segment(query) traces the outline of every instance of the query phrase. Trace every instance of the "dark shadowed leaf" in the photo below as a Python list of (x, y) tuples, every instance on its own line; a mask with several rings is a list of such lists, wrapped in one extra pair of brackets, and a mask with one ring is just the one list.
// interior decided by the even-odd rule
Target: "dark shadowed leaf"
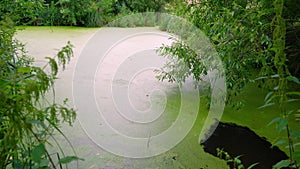
[(251, 169), (258, 165), (260, 163), (255, 163), (251, 165), (246, 169)]
[(287, 79), (288, 80), (293, 82), (297, 84), (300, 84), (300, 82), (298, 78), (293, 76), (288, 76)]
[(299, 152), (294, 152), (293, 155), (295, 157), (300, 157), (300, 152), (298, 151)]
[(40, 162), (42, 159), (42, 157), (45, 153), (45, 148), (44, 144), (39, 144), (38, 146), (34, 147), (34, 148), (31, 153), (31, 159), (35, 162)]

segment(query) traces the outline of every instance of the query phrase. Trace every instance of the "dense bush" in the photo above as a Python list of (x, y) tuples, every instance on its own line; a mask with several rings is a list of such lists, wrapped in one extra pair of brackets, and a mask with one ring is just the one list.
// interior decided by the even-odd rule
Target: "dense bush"
[(18, 25), (47, 25), (90, 26), (103, 26), (117, 17), (133, 12), (160, 11), (164, 11), (164, 6), (169, 0), (156, 0), (152, 1), (144, 0), (18, 0), (20, 1), (3, 0), (0, 9), (0, 13), (8, 13)]
[[(245, 84), (249, 82), (250, 78), (256, 75), (260, 71), (248, 71), (261, 68), (261, 75), (272, 74), (276, 74), (276, 69), (274, 65), (274, 51), (272, 38), (273, 34), (273, 26), (272, 21), (275, 15), (273, 1), (267, 0), (245, 1), (215, 1), (211, 0), (205, 1), (192, 1), (195, 2), (188, 5), (185, 0), (179, 0), (171, 6), (174, 14), (184, 17), (191, 22), (206, 34), (209, 38), (218, 52), (223, 61), (226, 70), (227, 86), (231, 95), (236, 95), (237, 92), (242, 89)], [(299, 47), (300, 41), (298, 37), (300, 36), (299, 15), (296, 11), (299, 11), (300, 5), (296, 0), (289, 0), (285, 2), (283, 13), (287, 27), (286, 45), (287, 57), (287, 65), (290, 69), (292, 74), (299, 77), (299, 51)], [(171, 52), (179, 50), (178, 44), (177, 44), (167, 50)], [(200, 75), (196, 69), (193, 74), (196, 78)], [(165, 71), (162, 77), (170, 75)], [(195, 63), (198, 64), (197, 60), (196, 62), (189, 62), (185, 64)], [(191, 65), (191, 67), (196, 68), (200, 66)], [(184, 57), (188, 58), (192, 55), (187, 55)]]
[[(285, 145), (289, 150), (289, 160), (281, 161), (275, 165), (275, 168), (287, 167), (294, 168), (299, 168), (300, 152), (296, 145), (299, 145), (300, 134), (297, 130), (293, 130), (290, 125), (291, 121), (295, 122), (299, 114), (300, 110), (296, 110), (288, 106), (289, 102), (300, 101), (296, 99), (300, 97), (299, 86), (290, 87), (300, 83), (299, 78), (300, 30), (300, 18), (299, 11), (300, 5), (298, 0), (252, 0), (254, 1), (240, 0), (219, 1), (211, 0), (193, 0), (188, 6), (185, 0), (177, 0), (179, 1), (171, 6), (175, 14), (184, 17), (195, 25), (206, 34), (217, 51), (224, 64), (226, 76), (227, 94), (227, 102), (234, 103), (232, 99), (239, 91), (244, 90), (244, 86), (250, 82), (254, 82), (258, 83), (269, 91), (265, 98), (265, 105), (260, 108), (275, 106), (278, 110), (275, 112), (278, 116), (269, 123), (277, 125), (277, 133), (286, 132), (287, 137), (276, 142), (275, 145)], [(180, 83), (188, 76), (193, 75), (195, 79), (200, 81), (203, 74), (204, 64), (199, 56), (193, 54), (188, 46), (184, 45), (188, 43), (184, 38), (182, 42), (173, 43), (171, 46), (162, 46), (162, 54), (176, 58), (177, 60), (172, 60), (160, 71), (161, 79), (173, 80), (172, 77), (179, 75), (177, 70), (182, 65), (186, 65), (187, 69), (183, 69), (182, 78), (178, 78)], [(204, 57), (209, 58), (211, 55), (205, 53)]]
[(124, 6), (128, 9), (133, 12), (142, 12), (151, 11), (160, 12), (164, 10), (164, 7), (166, 3), (170, 1), (171, 0), (116, 0), (114, 4), (114, 7), (117, 13), (121, 12), (121, 8)]
[[(62, 132), (58, 128), (64, 121), (70, 125), (74, 122), (76, 115), (75, 111), (67, 106), (67, 101), (61, 104), (55, 102), (55, 100), (46, 100), (45, 96), (47, 92), (54, 91), (53, 85), (57, 76), (59, 65), (64, 67), (70, 59), (73, 54), (72, 45), (69, 43), (59, 51), (55, 58), (47, 58), (50, 62), (42, 68), (34, 66), (33, 63), (34, 59), (28, 56), (24, 47), (21, 43), (14, 39), (15, 30), (13, 26), (13, 22), (7, 17), (2, 17), (5, 19), (0, 19), (0, 110), (0, 168), (51, 168), (56, 168), (58, 164), (54, 163), (52, 157), (47, 148), (50, 144), (48, 139), (53, 138), (54, 131)], [(79, 159), (75, 156), (61, 158), (60, 164), (66, 160), (70, 161)], [(50, 66), (50, 72), (46, 74), (45, 67)]]

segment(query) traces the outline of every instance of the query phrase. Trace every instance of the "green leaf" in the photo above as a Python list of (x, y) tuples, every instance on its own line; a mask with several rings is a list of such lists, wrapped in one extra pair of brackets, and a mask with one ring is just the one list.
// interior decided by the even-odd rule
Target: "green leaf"
[(266, 96), (264, 100), (265, 101), (270, 100), (268, 99), (272, 96), (273, 92), (269, 92)]
[(274, 47), (270, 48), (269, 49), (269, 50), (275, 52), (276, 53), (278, 49)]
[(286, 101), (290, 103), (291, 102), (299, 101), (299, 99), (289, 99)]
[(300, 92), (287, 92), (288, 95), (296, 95), (300, 96)]
[(18, 70), (19, 73), (25, 73), (23, 74), (27, 73), (30, 73), (31, 71), (31, 67), (19, 67)]
[(39, 120), (34, 119), (30, 119), (26, 121), (30, 122), (28, 123), (36, 124), (42, 126), (44, 128), (46, 128), (46, 125), (42, 122)]
[[(255, 80), (255, 81), (263, 79), (266, 79), (270, 77), (268, 76), (262, 76), (260, 77), (259, 77), (253, 80)], [(280, 76), (277, 74), (273, 75), (272, 74), (271, 78), (278, 78)]]
[(281, 119), (283, 119), (281, 117), (278, 117), (274, 118), (269, 124), (268, 122), (268, 126), (269, 126), (277, 122)]
[(300, 152), (298, 151), (294, 152), (293, 151), (293, 156), (296, 157), (300, 157)]
[(299, 132), (295, 130), (291, 130), (290, 133), (298, 138), (300, 138), (300, 133)]
[(291, 110), (286, 113), (288, 116), (294, 113), (294, 110)]
[(1, 79), (0, 80), (0, 88), (4, 88), (4, 86), (6, 86), (9, 82), (9, 81)]
[(293, 144), (294, 149), (295, 147), (300, 145), (300, 142)]
[(80, 158), (76, 156), (68, 156), (66, 157), (65, 157), (59, 160), (59, 163), (62, 164), (66, 164), (72, 162), (72, 161), (81, 160), (83, 161), (85, 159)]
[[(300, 145), (300, 142), (296, 143), (295, 142), (292, 146), (294, 149), (295, 147)], [(288, 145), (284, 147), (287, 149), (289, 149), (291, 147)]]
[(279, 75), (277, 74), (270, 76), (273, 78), (279, 78)]
[(237, 157), (233, 159), (235, 160), (234, 161), (238, 164), (242, 163), (241, 162), (241, 160)]
[(50, 161), (48, 159), (45, 159), (41, 160), (41, 162), (39, 164), (40, 167), (47, 167), (49, 165)]
[(31, 153), (31, 159), (35, 162), (40, 162), (42, 159), (42, 157), (45, 153), (46, 152), (44, 144), (39, 144), (38, 146), (34, 147), (34, 148)]
[(29, 79), (35, 76), (34, 74), (30, 74), (30, 75), (24, 77), (23, 79), (26, 80), (24, 79)]
[(293, 82), (297, 84), (300, 84), (300, 82), (298, 78), (294, 76), (288, 76), (287, 79), (288, 80)]
[(277, 163), (273, 166), (273, 169), (280, 169), (284, 167), (288, 167), (290, 164), (290, 160), (283, 160)]
[(253, 80), (255, 81), (263, 79), (267, 79), (269, 77), (265, 76), (260, 76), (262, 77), (259, 77)]
[(52, 73), (55, 77), (57, 75), (58, 71), (58, 67), (57, 63), (53, 58), (47, 57), (45, 58), (49, 60), (50, 67), (51, 66)]
[(283, 144), (287, 142), (287, 140), (285, 139), (281, 139), (279, 140), (276, 142), (275, 142), (273, 146), (275, 146)]
[(269, 103), (259, 107), (257, 108), (260, 109), (268, 107), (275, 105), (275, 103), (271, 102), (273, 103)]
[(260, 163), (255, 163), (251, 165), (246, 169), (251, 169), (259, 164)]
[(281, 118), (278, 123), (277, 131), (279, 134), (282, 130), (286, 129), (286, 127), (288, 123), (287, 119)]

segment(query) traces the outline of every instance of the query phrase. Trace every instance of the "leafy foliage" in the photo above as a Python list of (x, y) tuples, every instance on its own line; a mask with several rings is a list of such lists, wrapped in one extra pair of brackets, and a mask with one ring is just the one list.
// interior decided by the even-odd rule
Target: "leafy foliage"
[(290, 74), (287, 64), (287, 60), (285, 51), (286, 47), (286, 23), (283, 17), (284, 0), (274, 0), (274, 6), (275, 16), (272, 22), (273, 34), (273, 43), (272, 48), (275, 54), (274, 58), (273, 63), (276, 69), (277, 77), (276, 85), (273, 89), (273, 91), (268, 94), (265, 99), (267, 104), (273, 103), (273, 105), (277, 105), (279, 108), (279, 112), (281, 116), (274, 119), (269, 124), (277, 123), (277, 132), (279, 133), (286, 130), (287, 135), (286, 139), (281, 139), (274, 144), (288, 144), (289, 152), (289, 160), (284, 160), (278, 163), (273, 167), (277, 168), (288, 167), (293, 168), (297, 168), (299, 167), (295, 158), (295, 156), (300, 153), (295, 150), (295, 145), (299, 144), (300, 135), (298, 131), (291, 129), (289, 125), (289, 118), (288, 118), (291, 114), (295, 114), (295, 110), (288, 110), (287, 103), (295, 100), (288, 98), (292, 95), (296, 95), (300, 92), (288, 92), (288, 81), (294, 82), (298, 84), (299, 80), (295, 77)]
[(75, 121), (76, 113), (72, 108), (68, 108), (67, 101), (62, 104), (46, 102), (45, 96), (47, 92), (52, 90), (60, 64), (64, 68), (69, 61), (73, 54), (72, 50), (72, 46), (69, 42), (57, 55), (57, 61), (53, 58), (48, 58), (51, 69), (49, 74), (44, 71), (44, 68), (37, 67), (32, 64), (34, 59), (27, 56), (24, 46), (19, 42), (13, 38), (15, 31), (11, 20), (7, 18), (5, 20), (1, 20), (0, 29), (0, 89), (0, 153), (0, 168), (5, 168), (8, 166), (15, 168), (32, 167), (39, 168), (56, 168), (56, 166), (47, 150), (46, 146), (49, 138), (55, 130), (59, 130), (59, 125), (63, 122), (71, 124)]
[[(268, 0), (242, 1), (233, 0), (227, 1), (201, 0), (193, 1), (189, 4), (182, 0), (179, 0), (169, 7), (175, 14), (184, 17), (195, 25), (206, 34), (222, 59), (226, 73), (226, 82), (228, 90), (228, 103), (241, 104), (232, 102), (232, 97), (239, 93), (247, 83), (251, 82), (255, 82), (264, 88), (270, 91), (265, 98), (265, 105), (260, 108), (277, 105), (279, 117), (275, 118), (271, 123), (277, 123), (277, 133), (287, 131), (287, 138), (283, 140), (279, 140), (274, 144), (286, 144), (290, 151), (289, 167), (298, 167), (295, 157), (300, 154), (293, 148), (299, 144), (299, 138), (296, 130), (292, 130), (289, 125), (289, 120), (295, 120), (290, 118), (290, 114), (300, 118), (298, 110), (288, 110), (287, 103), (295, 101), (299, 98), (299, 86), (292, 85), (294, 83), (299, 84), (298, 74), (299, 70), (299, 23), (299, 13), (295, 12), (300, 6), (299, 2), (292, 0), (278, 0), (272, 1)], [(163, 46), (161, 49), (163, 55), (171, 58), (170, 62), (166, 64), (160, 75), (160, 80), (165, 80), (174, 81), (174, 76), (180, 82), (184, 82), (185, 78), (192, 75), (197, 81), (201, 81), (201, 75), (205, 75), (205, 64), (198, 59), (189, 48), (179, 41), (169, 46)], [(282, 162), (277, 166), (285, 165), (287, 162)], [(180, 65), (186, 67), (179, 71)], [(251, 78), (260, 77), (253, 81)], [(293, 91), (290, 87), (293, 86)]]
[(151, 0), (153, 1), (145, 0), (116, 0), (114, 6), (115, 6), (117, 11), (120, 12), (123, 6), (124, 6), (130, 10), (130, 11), (135, 12), (142, 12), (151, 11), (160, 12), (164, 10), (164, 7), (166, 3), (170, 1), (171, 0)]
[[(195, 4), (187, 5), (184, 1), (175, 8), (175, 13), (185, 17), (189, 20), (207, 35), (222, 59), (226, 69), (227, 85), (231, 92), (230, 95), (234, 95), (248, 82), (253, 72), (248, 70), (255, 68), (260, 64), (267, 64), (271, 57), (266, 48), (271, 45), (270, 30), (269, 31), (270, 19), (272, 12), (270, 9), (264, 8), (264, 4), (259, 1), (251, 1), (243, 3), (239, 1), (234, 1), (230, 3), (226, 3), (222, 1), (199, 1), (200, 5)], [(173, 51), (179, 50), (180, 46), (176, 44), (169, 47), (164, 47), (165, 51), (177, 56)], [(202, 64), (191, 57), (188, 62), (194, 66), (192, 67), (198, 67)], [(193, 71), (194, 78), (198, 80), (202, 72)], [(189, 58), (190, 56), (188, 53), (180, 57)]]
[[(231, 169), (245, 169), (244, 165), (243, 165), (241, 160), (240, 159), (239, 160), (240, 156), (234, 157), (232, 157), (226, 152), (222, 149), (217, 148), (217, 154), (219, 158), (226, 160), (227, 164), (229, 165)], [(255, 163), (251, 165), (246, 169), (250, 169), (255, 167), (258, 163)]]
[[(179, 0), (168, 8), (175, 14), (183, 17), (191, 22), (207, 35), (217, 51), (224, 64), (226, 75), (226, 82), (228, 90), (228, 103), (232, 103), (231, 99), (240, 92), (247, 83), (252, 82), (251, 78), (258, 76), (266, 76), (268, 80), (267, 84), (264, 80), (256, 82), (266, 88), (270, 88), (276, 83), (276, 79), (268, 78), (275, 74), (276, 66), (273, 64), (275, 57), (273, 42), (273, 34), (272, 21), (275, 16), (275, 12), (272, 1), (265, 0), (247, 1), (215, 1), (211, 0), (205, 1), (193, 1), (189, 4), (182, 0)], [(185, 46), (175, 43), (171, 46), (163, 46), (161, 50), (164, 56), (172, 55), (176, 58), (178, 63), (184, 62), (195, 70), (187, 69), (186, 72), (181, 72), (182, 76), (191, 75), (197, 80), (201, 79), (202, 68), (197, 70), (194, 68), (205, 66), (199, 60), (188, 52), (179, 52), (187, 49)], [(299, 4), (292, 0), (286, 2), (286, 8), (283, 9), (283, 15), (290, 19), (285, 19), (293, 28), (291, 19), (297, 17), (296, 13), (290, 14), (290, 10), (299, 8)], [(298, 50), (293, 50), (294, 56), (289, 55), (285, 64), (297, 74), (299, 62), (297, 60), (296, 54)], [(167, 79), (173, 76), (174, 71), (170, 68), (163, 72), (160, 79)], [(289, 34), (290, 39), (286, 41), (288, 44), (298, 44), (298, 40), (294, 30), (293, 38), (291, 31)], [(174, 65), (174, 59), (166, 65)], [(293, 45), (293, 49), (298, 48)], [(177, 78), (183, 80), (185, 78)]]
[(118, 17), (133, 12), (159, 11), (163, 11), (166, 3), (171, 0), (157, 0), (153, 1), (143, 0), (134, 0), (136, 1), (128, 0), (20, 0), (16, 1), (6, 0), (1, 1), (0, 13), (9, 14), (18, 25), (62, 25), (89, 26), (101, 26), (105, 25), (109, 22)]
[(161, 47), (159, 52), (163, 55), (169, 58), (169, 61), (166, 66), (159, 71), (156, 71), (161, 75), (157, 76), (162, 80), (168, 79), (169, 82), (178, 82), (180, 83), (185, 82), (186, 78), (188, 78), (191, 74), (198, 81), (202, 80), (201, 76), (206, 75), (207, 75), (207, 70), (205, 65), (199, 63), (203, 62), (202, 61), (200, 57), (199, 58), (195, 52), (196, 51), (191, 50), (188, 45), (187, 45), (182, 42), (177, 42), (172, 44), (172, 48), (170, 48), (166, 46)]

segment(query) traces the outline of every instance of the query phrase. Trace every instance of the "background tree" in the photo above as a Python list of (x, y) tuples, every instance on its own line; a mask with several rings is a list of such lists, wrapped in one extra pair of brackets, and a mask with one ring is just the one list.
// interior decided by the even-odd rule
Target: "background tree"
[(6, 0), (1, 1), (0, 12), (6, 13), (10, 14), (10, 16), (17, 25), (50, 25), (83, 26), (103, 26), (115, 19), (121, 16), (128, 14), (132, 12), (143, 12), (150, 11), (161, 12), (165, 10), (165, 6), (168, 2), (173, 0), (156, 0), (152, 1), (144, 0), (134, 0), (136, 1), (128, 0), (20, 0), (16, 1)]
[[(272, 51), (272, 42), (273, 31), (271, 27), (272, 20), (275, 16), (273, 1), (267, 0), (245, 1), (237, 1), (233, 0), (229, 1), (203, 1), (199, 0), (187, 5), (186, 1), (179, 0), (171, 6), (171, 11), (175, 14), (183, 17), (190, 21), (208, 36), (222, 60), (226, 69), (226, 73), (228, 93), (228, 101), (240, 91), (248, 83), (255, 77), (267, 75), (270, 76), (275, 74), (276, 67), (273, 63), (274, 59), (274, 51)], [(295, 12), (300, 6), (295, 0), (291, 0), (286, 2), (283, 10), (283, 14), (289, 27), (286, 40), (287, 60), (286, 64), (291, 71), (293, 75), (297, 76), (298, 72), (299, 58), (298, 56), (299, 50), (298, 26), (299, 15)], [(201, 79), (201, 72), (197, 70), (199, 62), (196, 57), (191, 56), (190, 52), (180, 56), (187, 66), (196, 70), (189, 70), (197, 80)], [(172, 46), (162, 48), (162, 53), (176, 55), (176, 51), (185, 49), (187, 48), (179, 44), (175, 44)], [(161, 70), (161, 78), (172, 77), (172, 72)], [(266, 83), (266, 88), (274, 86), (270, 80), (270, 83)], [(176, 62), (168, 64), (176, 64)]]

